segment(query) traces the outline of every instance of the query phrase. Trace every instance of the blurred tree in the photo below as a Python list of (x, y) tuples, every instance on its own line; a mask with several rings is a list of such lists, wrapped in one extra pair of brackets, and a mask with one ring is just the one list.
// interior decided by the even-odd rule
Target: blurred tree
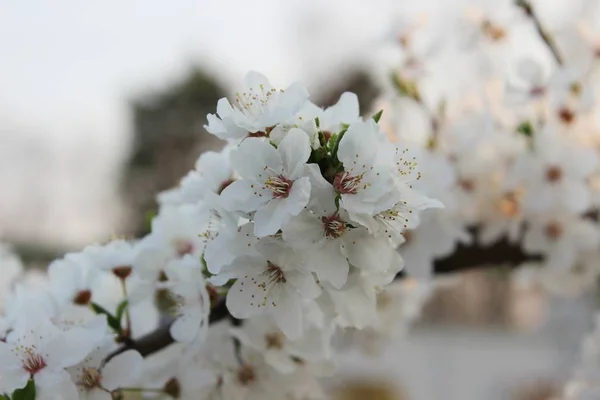
[(206, 113), (214, 113), (217, 101), (226, 94), (222, 86), (204, 71), (195, 68), (183, 79), (164, 91), (137, 99), (132, 102), (134, 138), (131, 156), (127, 163), (123, 178), (122, 190), (128, 206), (128, 225), (125, 229), (128, 235), (139, 237), (148, 231), (147, 216), (157, 209), (155, 198), (157, 193), (177, 185), (179, 181), (194, 165), (195, 160), (202, 152), (220, 147), (223, 143), (203, 129)]
[(333, 85), (326, 87), (322, 92), (317, 94), (313, 100), (317, 105), (326, 107), (334, 104), (338, 101), (340, 96), (345, 92), (352, 92), (358, 95), (361, 116), (373, 111), (374, 103), (380, 94), (380, 91), (369, 74), (364, 70), (358, 69), (352, 69), (342, 74), (342, 79), (335, 79)]

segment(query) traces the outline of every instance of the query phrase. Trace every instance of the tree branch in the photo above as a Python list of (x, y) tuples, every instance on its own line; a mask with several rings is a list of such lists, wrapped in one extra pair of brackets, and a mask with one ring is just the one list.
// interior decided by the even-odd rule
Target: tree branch
[[(524, 262), (541, 260), (540, 256), (525, 254), (520, 247), (512, 244), (507, 239), (503, 239), (487, 247), (476, 245), (459, 245), (451, 255), (434, 262), (434, 274), (445, 274), (478, 267), (486, 267), (491, 265), (506, 264), (515, 267)], [(166, 324), (149, 333), (122, 346), (105, 358), (106, 362), (117, 355), (129, 350), (136, 350), (144, 357), (151, 355), (175, 343), (169, 332), (172, 321)], [(231, 318), (223, 299), (212, 309), (208, 323), (213, 324), (228, 318), (232, 319), (234, 325), (240, 321)], [(476, 229), (471, 229), (472, 236), (477, 238)], [(404, 274), (400, 273), (397, 278), (401, 280)]]
[(539, 35), (551, 52), (556, 62), (560, 65), (564, 65), (564, 62), (560, 53), (552, 36), (544, 29), (529, 0), (515, 0), (515, 4), (522, 9), (525, 13), (532, 21)]

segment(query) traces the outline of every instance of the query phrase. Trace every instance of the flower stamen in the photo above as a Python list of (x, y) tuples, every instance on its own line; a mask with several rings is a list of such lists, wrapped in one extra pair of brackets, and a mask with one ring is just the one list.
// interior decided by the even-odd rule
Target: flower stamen
[(273, 176), (268, 178), (265, 182), (265, 186), (270, 190), (271, 190), (273, 194), (273, 198), (287, 198), (289, 195), (293, 182), (293, 181), (288, 179), (281, 175)]

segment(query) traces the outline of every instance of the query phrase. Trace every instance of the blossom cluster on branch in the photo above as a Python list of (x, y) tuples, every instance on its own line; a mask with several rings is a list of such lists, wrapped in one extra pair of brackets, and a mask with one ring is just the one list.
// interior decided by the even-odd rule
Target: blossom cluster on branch
[[(554, 291), (575, 292), (594, 287), (600, 272), (600, 228), (596, 219), (600, 200), (600, 153), (597, 148), (600, 131), (596, 117), (598, 104), (595, 100), (598, 73), (597, 42), (588, 41), (591, 29), (569, 26), (565, 33), (579, 36), (583, 49), (574, 57), (563, 57), (558, 46), (560, 36), (553, 36), (539, 19), (531, 2), (518, 0), (513, 2), (481, 2), (484, 7), (471, 9), (459, 30), (441, 29), (418, 18), (405, 18), (381, 52), (376, 76), (384, 91), (379, 104), (385, 110), (380, 124), (393, 141), (413, 144), (420, 153), (422, 180), (415, 185), (422, 193), (441, 200), (446, 207), (425, 213), (419, 227), (406, 232), (402, 252), (409, 274), (420, 277), (430, 277), (436, 261), (451, 257), (459, 247), (479, 250), (489, 248), (506, 240), (527, 261), (517, 274), (518, 279), (533, 280)], [(515, 51), (528, 45), (535, 49), (536, 39), (538, 46), (534, 56)], [(464, 70), (455, 70), (460, 54), (465, 58)], [(500, 253), (492, 262), (503, 261)]]
[[(284, 90), (274, 88), (263, 75), (252, 71), (246, 76), (244, 88), (231, 103), (226, 97), (218, 102), (216, 115), (208, 115), (207, 131), (228, 142), (221, 151), (202, 154), (194, 170), (182, 179), (180, 186), (157, 196), (160, 206), (149, 235), (138, 240), (117, 239), (68, 254), (48, 266), (48, 276), (37, 283), (18, 282), (5, 300), (0, 325), (0, 393), (9, 398), (119, 398), (133, 391), (152, 397), (224, 399), (305, 399), (322, 397), (317, 378), (334, 370), (333, 343), (336, 334), (348, 329), (376, 328), (381, 322), (378, 317), (378, 294), (394, 280), (404, 263), (397, 250), (405, 230), (417, 228), (421, 211), (444, 206), (413, 187), (421, 178), (418, 155), (402, 143), (391, 143), (378, 125), (381, 112), (368, 119), (360, 118), (357, 96), (346, 92), (337, 104), (324, 110), (309, 102), (307, 88), (297, 83)], [(400, 289), (398, 295), (406, 297), (407, 290)]]

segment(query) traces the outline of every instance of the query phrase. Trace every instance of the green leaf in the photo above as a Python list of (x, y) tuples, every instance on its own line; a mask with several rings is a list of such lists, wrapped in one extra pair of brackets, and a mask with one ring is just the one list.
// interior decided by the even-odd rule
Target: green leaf
[(146, 213), (145, 218), (146, 225), (148, 230), (151, 230), (152, 222), (157, 213), (156, 211), (150, 211)]
[(35, 384), (34, 380), (30, 379), (25, 387), (20, 389), (15, 390), (11, 396), (12, 400), (35, 400), (36, 396)]
[(383, 113), (383, 109), (382, 109), (372, 116), (372, 119), (377, 123), (378, 123)]
[(320, 126), (320, 121), (318, 117), (316, 117), (315, 120), (316, 127), (319, 128)]
[(118, 319), (108, 311), (101, 306), (93, 302), (89, 304), (91, 305), (90, 306), (95, 313), (98, 314), (102, 314), (106, 315), (108, 325), (116, 332), (120, 334), (122, 329), (121, 326), (120, 320)]
[(338, 167), (340, 163), (337, 157), (338, 147), (339, 149), (339, 144), (343, 138), (347, 130), (348, 129), (343, 129), (339, 134), (336, 139), (337, 139), (333, 148), (331, 156), (332, 156), (332, 162), (333, 166), (337, 168)]
[(533, 126), (530, 121), (523, 121), (516, 129), (516, 131), (521, 134), (527, 137), (532, 137), (534, 130)]
[(392, 76), (392, 80), (395, 87), (399, 94), (402, 96), (410, 97), (411, 98), (418, 102), (422, 101), (420, 95), (416, 82), (404, 79), (398, 74), (394, 73)]
[(120, 322), (122, 319), (123, 315), (129, 304), (128, 305), (128, 300), (123, 300), (118, 306), (116, 312), (116, 318), (119, 322), (119, 326), (120, 326)]
[(11, 397), (7, 394), (1, 394), (0, 396), (0, 400), (11, 400)]

